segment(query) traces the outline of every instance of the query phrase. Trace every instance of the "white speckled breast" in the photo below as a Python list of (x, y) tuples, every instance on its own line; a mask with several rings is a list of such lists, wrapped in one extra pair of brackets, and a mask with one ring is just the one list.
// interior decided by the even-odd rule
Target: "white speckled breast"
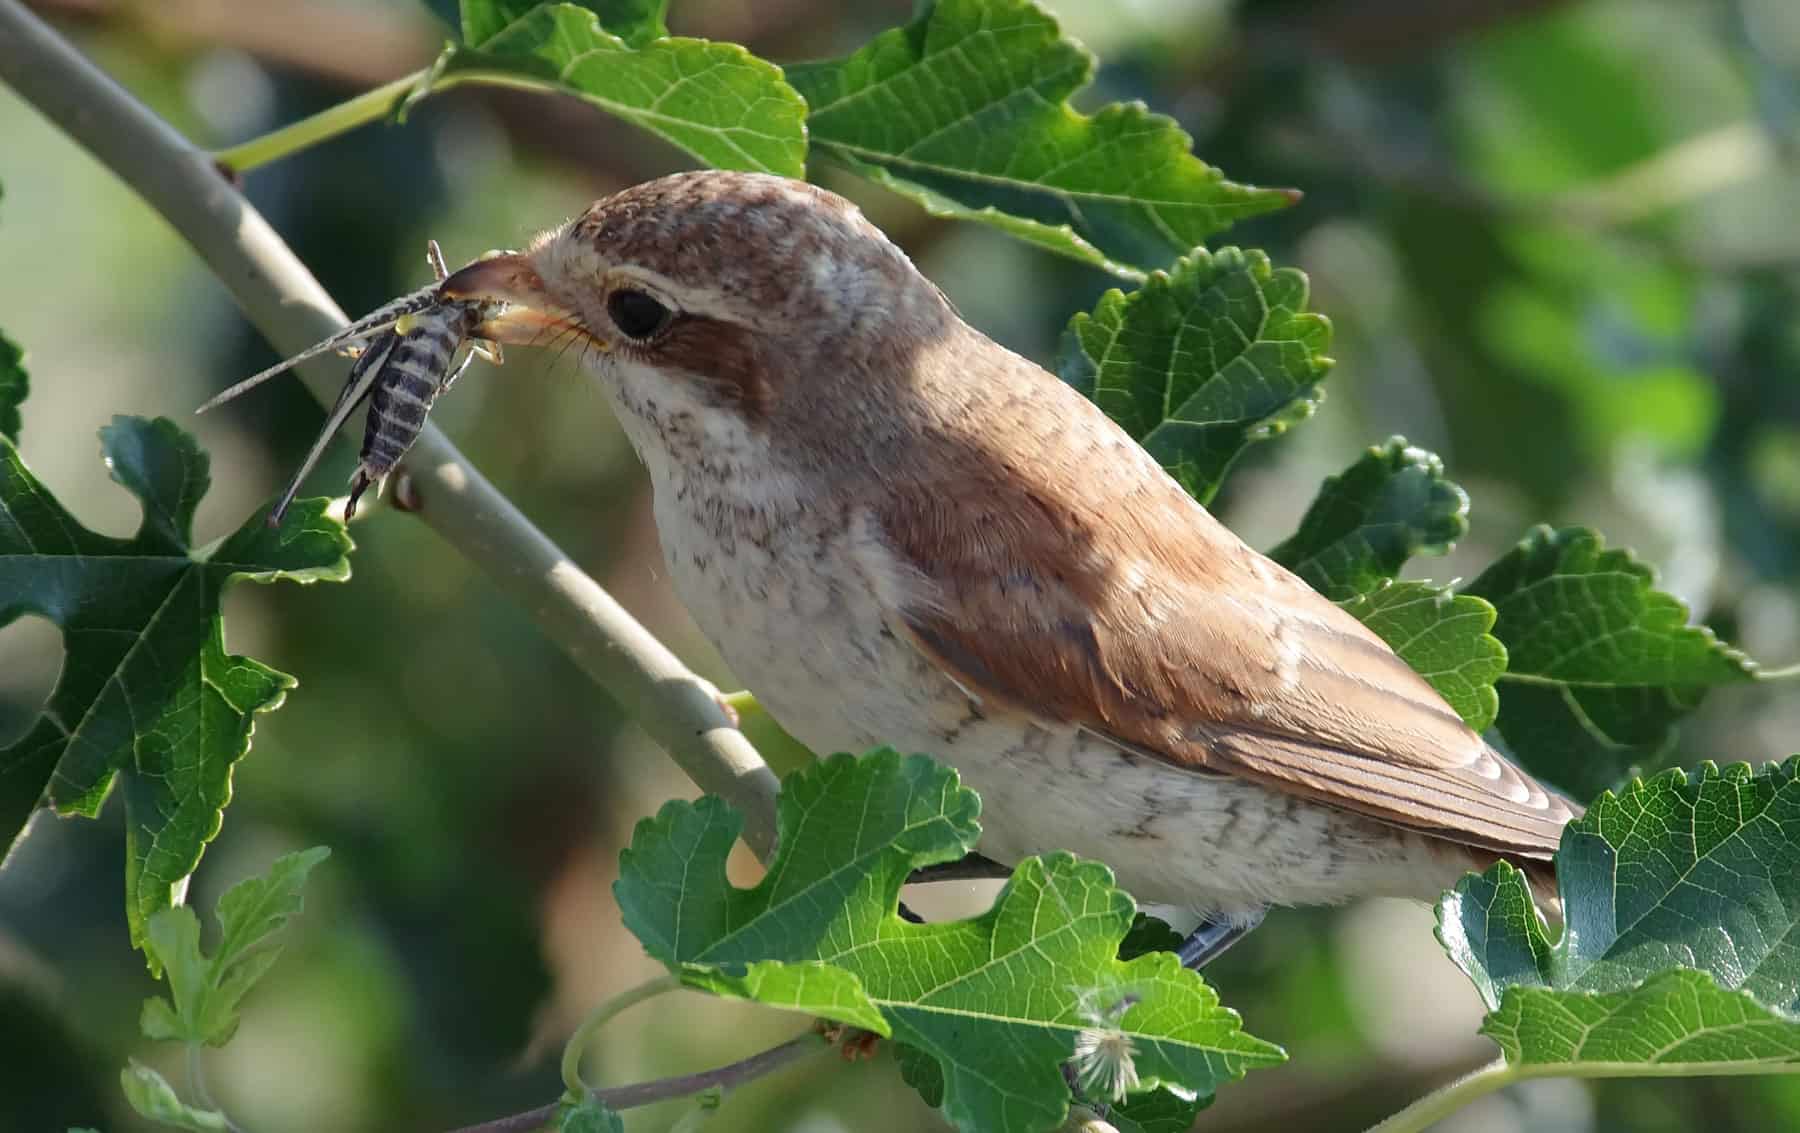
[(1320, 904), (1368, 894), (1432, 899), (1470, 866), (1470, 858), (1455, 847), (1241, 780), (1184, 770), (1075, 728), (1038, 722), (1011, 711), (980, 707), (886, 624), (866, 571), (870, 548), (849, 531), (826, 532), (824, 517), (782, 507), (760, 492), (691, 483), (689, 471), (652, 461), (657, 521), (673, 583), (691, 613), (740, 678), (790, 733), (818, 752), (861, 751), (881, 744), (934, 755), (955, 766), (983, 799), (983, 852), (1001, 862), (1061, 848), (1104, 861), (1138, 900), (1230, 916), (1267, 904)]

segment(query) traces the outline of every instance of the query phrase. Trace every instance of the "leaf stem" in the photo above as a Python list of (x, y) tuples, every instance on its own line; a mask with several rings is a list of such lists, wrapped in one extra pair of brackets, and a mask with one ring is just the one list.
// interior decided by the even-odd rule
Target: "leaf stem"
[(1479, 1097), (1502, 1087), (1523, 1076), (1501, 1057), (1421, 1097), (1371, 1128), (1367, 1133), (1415, 1133), (1428, 1127)]
[[(782, 1068), (814, 1052), (829, 1048), (829, 1042), (817, 1032), (809, 1032), (741, 1060), (710, 1070), (618, 1087), (590, 1091), (589, 1095), (615, 1110), (626, 1110), (694, 1094), (711, 1088), (732, 1089)], [(555, 1116), (560, 1101), (531, 1110), (459, 1129), (454, 1133), (529, 1133), (542, 1127)]]
[(1759, 1059), (1736, 1061), (1671, 1063), (1639, 1062), (1543, 1063), (1508, 1064), (1502, 1057), (1433, 1091), (1369, 1129), (1366, 1133), (1416, 1133), (1483, 1095), (1515, 1082), (1545, 1078), (1601, 1079), (1646, 1078), (1728, 1077), (1800, 1074), (1800, 1062), (1784, 1062)]
[(677, 989), (681, 986), (679, 978), (671, 973), (665, 973), (627, 990), (603, 1002), (589, 1014), (577, 1028), (565, 1046), (561, 1063), (561, 1072), (565, 1087), (575, 1094), (586, 1093), (587, 1087), (580, 1077), (580, 1069), (587, 1044), (598, 1030), (613, 1018), (636, 1004)]
[(420, 69), (305, 118), (235, 146), (214, 152), (214, 157), (219, 165), (234, 172), (242, 173), (284, 158), (387, 116), (427, 72)]
[[(487, 575), (661, 746), (704, 792), (722, 795), (745, 817), (744, 840), (763, 859), (773, 847), (778, 780), (746, 737), (731, 724), (710, 684), (699, 678), (525, 517), (430, 423), (401, 467), (411, 472), (418, 504), (414, 513)], [(0, 0), (0, 79), (113, 171), (195, 248), (252, 322), (279, 351), (292, 353), (326, 337), (347, 323), (342, 311), (268, 223), (218, 170), (212, 157), (151, 112), (16, 0)], [(329, 364), (300, 367), (306, 387), (327, 406), (335, 402), (343, 373)]]
[(203, 1050), (200, 1042), (190, 1040), (186, 1044), (186, 1068), (190, 1093), (200, 1107), (217, 1115), (229, 1133), (242, 1133), (240, 1128), (213, 1099), (207, 1085), (203, 1059)]

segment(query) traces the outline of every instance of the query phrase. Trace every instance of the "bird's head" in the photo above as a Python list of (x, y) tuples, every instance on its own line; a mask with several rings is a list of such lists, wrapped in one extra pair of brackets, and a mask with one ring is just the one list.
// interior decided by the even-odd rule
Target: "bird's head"
[(449, 298), (505, 301), (507, 311), (477, 332), (504, 342), (572, 347), (603, 382), (639, 452), (652, 464), (685, 439), (792, 447), (797, 432), (817, 440), (858, 435), (866, 444), (869, 419), (902, 396), (917, 355), (961, 325), (941, 293), (851, 202), (812, 185), (767, 175), (709, 171), (673, 175), (617, 192), (520, 252), (490, 256), (448, 277), (441, 290)]

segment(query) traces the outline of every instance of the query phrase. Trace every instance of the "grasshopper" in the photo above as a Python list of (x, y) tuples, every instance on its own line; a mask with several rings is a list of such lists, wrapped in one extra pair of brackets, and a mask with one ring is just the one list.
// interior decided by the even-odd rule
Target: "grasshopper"
[[(477, 355), (498, 365), (503, 359), (499, 344), (472, 337), (474, 329), (497, 313), (502, 304), (446, 299), (438, 287), (449, 274), (437, 242), (429, 241), (426, 255), (436, 282), (396, 299), (309, 348), (221, 392), (196, 410), (202, 413), (237, 397), (298, 364), (330, 350), (356, 358), (345, 385), (330, 410), (320, 434), (268, 517), (268, 525), (278, 527), (304, 480), (322, 456), (324, 449), (359, 404), (370, 401), (365, 432), (345, 509), (346, 521), (354, 516), (358, 499), (372, 485), (379, 485), (416, 440), (437, 397), (448, 390)], [(458, 359), (458, 352), (466, 342), (471, 348)]]

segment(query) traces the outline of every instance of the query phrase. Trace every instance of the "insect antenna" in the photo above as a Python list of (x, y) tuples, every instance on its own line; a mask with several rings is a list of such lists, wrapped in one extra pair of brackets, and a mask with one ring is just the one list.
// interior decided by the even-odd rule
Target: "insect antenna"
[(404, 316), (421, 311), (438, 303), (436, 283), (395, 300), (348, 325), (330, 337), (228, 388), (202, 404), (195, 412), (203, 413), (238, 397), (266, 381), (315, 356), (382, 333)]

